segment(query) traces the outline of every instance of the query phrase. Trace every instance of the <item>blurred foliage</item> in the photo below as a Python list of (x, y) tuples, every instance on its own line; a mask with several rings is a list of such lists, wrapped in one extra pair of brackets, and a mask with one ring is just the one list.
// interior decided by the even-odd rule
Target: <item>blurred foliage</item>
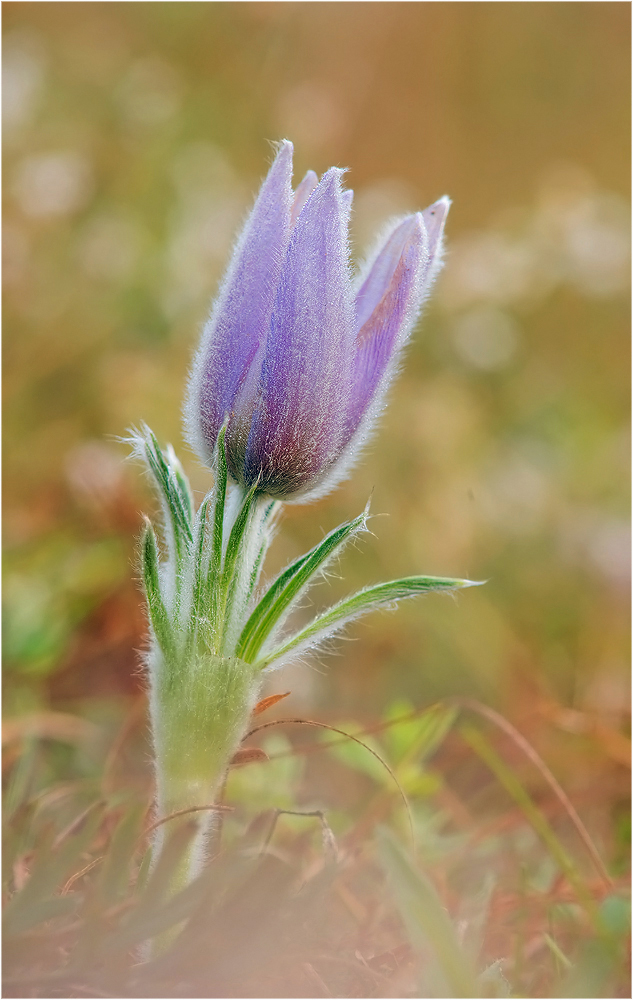
[[(547, 805), (561, 833), (533, 822), (539, 812), (522, 783), (524, 767), (512, 774), (520, 810), (511, 809), (481, 772), (458, 802), (441, 775), (460, 746), (453, 707), (437, 705), (420, 714), (393, 704), (375, 734), (395, 754), (382, 757), (398, 776), (404, 760), (434, 769), (434, 792), (410, 789), (414, 837), (421, 850), (413, 861), (400, 797), (394, 780), (368, 769), (364, 800), (336, 809), (334, 787), (350, 777), (340, 751), (352, 747), (371, 759), (368, 734), (361, 733), (357, 743), (341, 742), (341, 735), (305, 745), (301, 754), (274, 731), (262, 743), (270, 759), (232, 768), (213, 835), (210, 861), (198, 879), (174, 897), (169, 892), (171, 875), (195, 827), (195, 814), (183, 825), (174, 824), (158, 864), (148, 866), (151, 797), (142, 798), (122, 760), (118, 761), (118, 778), (107, 787), (97, 765), (80, 777), (69, 767), (66, 785), (52, 786), (41, 756), (28, 751), (14, 769), (7, 790), (4, 833), (5, 878), (4, 967), (5, 996), (269, 996), (273, 997), (352, 996), (391, 997), (626, 996), (626, 949), (631, 916), (624, 886), (590, 872), (575, 843), (575, 860), (567, 860), (563, 846), (565, 811), (548, 796)], [(306, 798), (304, 754), (323, 757), (329, 744), (335, 780), (316, 810)], [(367, 839), (368, 824), (382, 823), (375, 846)], [(482, 732), (469, 727), (469, 738), (489, 745)], [(475, 806), (481, 824), (477, 836), (469, 810)], [(71, 820), (59, 806), (64, 799), (71, 805)], [(422, 803), (433, 794), (432, 811)]]
[[(50, 812), (57, 835), (87, 804), (114, 794), (123, 772), (144, 803), (150, 798), (139, 657), (145, 630), (135, 580), (139, 513), (153, 502), (118, 438), (142, 418), (181, 452), (180, 404), (190, 356), (235, 235), (266, 167), (267, 140), (285, 135), (295, 141), (297, 173), (346, 164), (356, 194), (352, 236), (358, 257), (388, 216), (452, 195), (445, 267), (375, 441), (349, 482), (316, 506), (288, 508), (270, 560), (271, 573), (372, 500), (374, 537), (344, 557), (343, 576), (316, 591), (323, 604), (370, 582), (422, 571), (489, 581), (454, 601), (436, 596), (360, 623), (323, 670), (294, 667), (272, 677), (273, 690), (293, 690), (281, 712), (372, 725), (388, 706), (396, 715), (455, 695), (477, 697), (508, 715), (544, 757), (572, 799), (614, 877), (627, 872), (630, 839), (628, 646), (629, 624), (629, 8), (626, 4), (5, 3), (4, 7), (4, 671), (5, 764), (24, 854), (47, 843)], [(513, 806), (491, 834), (495, 800), (471, 746), (449, 742), (431, 769), (404, 723), (371, 739), (409, 791), (424, 858), (445, 882), (438, 887), (453, 916), (475, 873), (500, 866), (506, 881), (490, 908), (488, 957), (511, 957), (515, 991), (546, 990), (534, 969), (534, 955), (571, 996), (579, 980), (607, 982), (613, 968), (600, 940), (588, 949), (562, 883)], [(336, 836), (356, 822), (361, 845), (374, 824), (390, 817), (404, 842), (379, 762), (351, 743), (299, 759), (308, 738), (296, 727), (266, 746), (271, 761), (232, 772), (226, 795), (255, 809), (326, 806)], [(308, 819), (281, 817), (293, 858)], [(208, 489), (208, 474), (191, 458), (186, 466), (199, 497)], [(381, 878), (373, 860), (361, 877), (374, 897)], [(226, 841), (238, 852), (242, 827), (225, 819)], [(39, 802), (36, 827), (18, 811), (22, 800)], [(520, 754), (503, 743), (504, 763), (521, 771)], [(566, 960), (577, 970), (576, 955), (590, 965), (563, 984)], [(542, 786), (519, 773), (540, 806)], [(390, 924), (385, 954), (401, 940)], [(550, 905), (561, 923), (545, 930)], [(104, 819), (96, 843), (112, 832)], [(618, 922), (619, 895), (609, 906)]]

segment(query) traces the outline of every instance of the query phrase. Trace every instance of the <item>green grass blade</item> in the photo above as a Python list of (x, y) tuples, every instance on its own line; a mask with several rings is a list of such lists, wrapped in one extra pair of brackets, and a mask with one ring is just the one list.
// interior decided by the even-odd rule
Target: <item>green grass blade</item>
[(350, 538), (365, 527), (367, 516), (367, 509), (361, 515), (351, 522), (339, 526), (331, 532), (309, 552), (291, 563), (277, 578), (271, 585), (249, 618), (238, 640), (237, 655), (247, 662), (253, 662), (264, 642), (278, 623), (288, 612), (301, 595), (317, 573), (321, 571), (327, 562), (335, 556)]
[[(26, 810), (35, 781), (36, 767), (42, 743), (37, 739), (29, 736), (24, 739), (20, 754), (11, 772), (3, 802), (3, 833), (7, 834), (11, 819), (21, 810)], [(8, 857), (5, 854), (5, 865)]]
[(422, 763), (432, 756), (441, 745), (452, 728), (459, 713), (457, 708), (440, 703), (431, 706), (416, 719), (410, 726), (413, 736), (410, 746), (398, 762), (399, 766), (414, 761)]
[(599, 929), (600, 917), (596, 905), (586, 884), (544, 815), (535, 804), (512, 769), (505, 764), (483, 734), (474, 727), (466, 724), (460, 727), (460, 732), (465, 741), (484, 762), (521, 809), (530, 824), (543, 841), (561, 870), (575, 891), (578, 898), (584, 907), (594, 927)]
[(564, 976), (552, 996), (574, 1000), (578, 998), (609, 998), (617, 995), (615, 991), (615, 981), (619, 970), (627, 960), (613, 947), (613, 943), (607, 939), (597, 938), (584, 943), (572, 968)]
[(446, 591), (477, 585), (474, 581), (426, 576), (415, 576), (392, 581), (367, 588), (340, 602), (325, 612), (281, 646), (269, 653), (262, 656), (254, 664), (259, 668), (263, 668), (291, 653), (296, 654), (319, 643), (344, 627), (353, 620), (378, 608), (392, 605), (400, 600), (415, 597), (429, 592)]
[(459, 944), (454, 927), (439, 898), (433, 885), (426, 875), (415, 868), (392, 833), (386, 827), (378, 830), (378, 846), (380, 859), (391, 883), (397, 905), (413, 945), (418, 947), (430, 946), (448, 987), (452, 997), (469, 998), (480, 996), (475, 973)]
[(142, 904), (136, 911), (133, 918), (104, 941), (102, 951), (105, 956), (127, 950), (166, 932), (178, 925), (190, 917), (195, 906), (200, 903), (201, 897), (207, 887), (200, 877), (185, 888), (158, 905), (148, 908)]
[(108, 951), (131, 947), (148, 937), (149, 933), (145, 928), (145, 921), (151, 923), (170, 896), (180, 866), (187, 862), (189, 844), (198, 831), (197, 821), (187, 821), (168, 831), (155, 863), (139, 896), (139, 903), (108, 941), (106, 947)]
[(64, 838), (57, 848), (49, 843), (43, 844), (36, 854), (30, 876), (23, 889), (14, 895), (4, 911), (3, 926), (5, 937), (17, 936), (44, 920), (50, 919), (57, 904), (53, 902), (70, 875), (84, 867), (83, 853), (91, 843), (103, 817), (103, 804), (97, 802), (79, 828)]
[(144, 803), (129, 808), (123, 815), (116, 828), (107, 849), (96, 885), (96, 893), (100, 908), (103, 912), (126, 896), (129, 890), (129, 883), (140, 830), (147, 810)]

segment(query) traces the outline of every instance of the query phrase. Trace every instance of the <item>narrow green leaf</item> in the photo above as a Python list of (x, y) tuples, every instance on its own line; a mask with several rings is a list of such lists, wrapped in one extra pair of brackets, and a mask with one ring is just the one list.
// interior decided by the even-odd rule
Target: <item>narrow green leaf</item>
[(194, 502), (189, 482), (178, 458), (170, 443), (167, 447), (168, 465), (171, 470), (181, 499), (182, 505), (187, 521), (192, 525), (194, 518)]
[(208, 569), (205, 559), (205, 553), (207, 549), (207, 514), (212, 495), (208, 495), (200, 506), (197, 516), (194, 532), (195, 542), (192, 604), (189, 625), (188, 641), (192, 643), (201, 624), (204, 611)]
[(147, 521), (142, 540), (142, 568), (143, 580), (151, 626), (157, 641), (167, 657), (174, 652), (174, 639), (171, 624), (161, 595), (158, 550), (156, 537), (151, 524)]
[(217, 468), (214, 489), (213, 527), (212, 544), (206, 591), (207, 598), (210, 605), (211, 627), (216, 632), (219, 625), (219, 593), (222, 563), (224, 522), (227, 482), (228, 478), (225, 447), (226, 424), (221, 429), (218, 437), (217, 450)]
[(231, 616), (236, 587), (240, 572), (240, 556), (243, 551), (243, 542), (250, 523), (258, 487), (258, 481), (251, 488), (245, 497), (230, 534), (225, 555), (220, 584), (220, 604), (218, 621), (221, 634), (226, 634)]
[(222, 574), (223, 586), (227, 589), (233, 579), (243, 538), (249, 521), (254, 500), (258, 486), (257, 481), (246, 495), (231, 531), (227, 546)]
[(183, 493), (180, 481), (186, 481), (181, 466), (177, 461), (177, 469), (173, 469), (166, 459), (153, 432), (145, 426), (143, 428), (146, 459), (163, 499), (173, 532), (177, 558), (180, 559), (192, 541), (191, 509), (190, 492), (187, 485)]
[(419, 947), (430, 946), (453, 997), (474, 998), (481, 995), (478, 989), (475, 973), (459, 944), (454, 927), (433, 885), (425, 873), (415, 868), (392, 833), (387, 828), (379, 828), (378, 833), (379, 855), (392, 885), (397, 904), (413, 945)]
[(253, 662), (264, 642), (281, 619), (291, 608), (314, 578), (352, 536), (364, 528), (367, 516), (367, 508), (363, 513), (353, 521), (339, 526), (330, 533), (310, 551), (293, 562), (277, 577), (252, 613), (243, 630), (237, 645), (237, 655), (247, 662)]
[(291, 653), (297, 653), (322, 641), (329, 636), (345, 627), (351, 621), (378, 608), (391, 605), (401, 600), (436, 591), (446, 591), (478, 585), (474, 581), (424, 576), (415, 576), (392, 581), (367, 588), (340, 602), (316, 618), (306, 627), (297, 633), (280, 647), (264, 655), (254, 663), (259, 668), (263, 668)]
[(247, 597), (250, 599), (257, 584), (264, 558), (270, 544), (272, 533), (272, 523), (274, 514), (280, 506), (280, 501), (273, 500), (266, 508), (263, 517), (261, 526), (259, 530), (263, 538), (259, 549), (258, 554), (253, 566), (250, 577)]
[(261, 600), (256, 606), (243, 629), (236, 648), (237, 654), (244, 659), (250, 647), (250, 643), (262, 619), (274, 604), (276, 598), (309, 557), (310, 553), (306, 553), (295, 560), (283, 570), (271, 585)]

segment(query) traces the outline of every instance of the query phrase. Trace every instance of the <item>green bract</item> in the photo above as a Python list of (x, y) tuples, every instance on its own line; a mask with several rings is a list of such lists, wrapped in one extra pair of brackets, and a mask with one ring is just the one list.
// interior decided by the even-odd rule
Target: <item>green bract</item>
[[(310, 624), (293, 633), (287, 626), (288, 619), (309, 588), (349, 541), (366, 529), (367, 507), (357, 518), (336, 528), (306, 554), (293, 561), (262, 591), (257, 586), (281, 503), (259, 493), (256, 482), (248, 492), (228, 481), (223, 428), (218, 439), (214, 487), (195, 512), (189, 483), (171, 447), (163, 451), (152, 432), (144, 426), (132, 436), (135, 454), (143, 459), (157, 487), (163, 513), (161, 554), (152, 525), (147, 521), (141, 548), (142, 573), (150, 625), (150, 647), (147, 655), (159, 818), (198, 806), (212, 804), (248, 725), (260, 688), (262, 672), (313, 649), (355, 619), (379, 607), (431, 591), (444, 591), (471, 585), (470, 581), (417, 575), (366, 588), (317, 615)], [(187, 870), (178, 874), (184, 883), (196, 872), (204, 856), (204, 843), (210, 824), (207, 820), (192, 848)], [(158, 830), (156, 847), (162, 843), (163, 827)]]

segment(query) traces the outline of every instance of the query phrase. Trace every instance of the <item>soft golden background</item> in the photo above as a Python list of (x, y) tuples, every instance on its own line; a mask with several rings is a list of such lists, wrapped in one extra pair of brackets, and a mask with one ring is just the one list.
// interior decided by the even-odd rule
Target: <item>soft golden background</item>
[(95, 719), (109, 738), (139, 690), (138, 661), (144, 626), (134, 577), (139, 511), (154, 509), (144, 479), (116, 438), (142, 419), (180, 451), (200, 497), (209, 477), (183, 446), (179, 410), (189, 359), (234, 238), (271, 157), (267, 141), (286, 136), (295, 142), (297, 180), (308, 167), (349, 166), (348, 183), (356, 190), (353, 242), (358, 254), (389, 215), (422, 207), (446, 192), (452, 197), (445, 270), (417, 333), (378, 437), (349, 482), (315, 506), (288, 508), (270, 565), (279, 566), (361, 509), (372, 490), (373, 536), (344, 558), (341, 577), (315, 592), (319, 606), (366, 582), (418, 572), (486, 579), (486, 586), (452, 599), (433, 596), (357, 625), (335, 654), (274, 681), (293, 688), (296, 707), (324, 718), (373, 719), (397, 698), (421, 705), (451, 694), (476, 696), (511, 716), (534, 740), (586, 813), (598, 775), (608, 784), (609, 812), (626, 793), (629, 569), (628, 486), (629, 4), (619, 3), (8, 3), (4, 3), (4, 268), (5, 714), (15, 718), (53, 708)]

